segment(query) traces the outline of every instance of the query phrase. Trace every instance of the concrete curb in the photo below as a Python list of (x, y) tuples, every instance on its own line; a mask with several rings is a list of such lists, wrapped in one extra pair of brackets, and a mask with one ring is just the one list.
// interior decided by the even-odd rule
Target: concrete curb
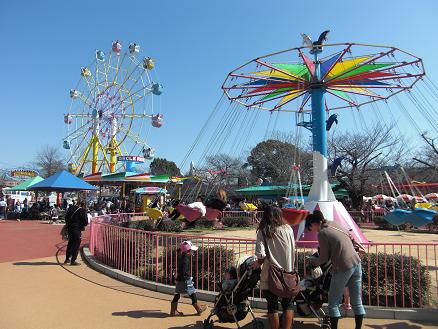
[[(149, 290), (167, 294), (173, 295), (174, 291), (174, 286), (167, 285), (144, 280), (130, 274), (112, 268), (96, 260), (91, 254), (87, 246), (82, 249), (82, 256), (89, 266), (98, 271), (108, 276), (128, 284)], [(366, 318), (383, 319), (405, 320), (418, 321), (431, 321), (435, 322), (438, 320), (437, 309), (421, 309), (417, 308), (411, 309), (406, 309), (390, 308), (370, 306), (365, 306), (366, 314)], [(197, 290), (198, 299), (209, 302), (213, 302), (217, 294), (212, 292)], [(252, 307), (263, 310), (267, 310), (267, 305), (265, 300), (260, 298), (250, 299)], [(348, 311), (347, 316), (350, 317), (354, 317), (353, 311)], [(323, 310), (327, 311), (326, 305)]]

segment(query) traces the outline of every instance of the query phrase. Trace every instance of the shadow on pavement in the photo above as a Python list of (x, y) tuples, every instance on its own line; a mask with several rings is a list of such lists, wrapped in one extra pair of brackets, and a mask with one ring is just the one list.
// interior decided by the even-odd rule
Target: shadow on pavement
[(60, 263), (56, 262), (39, 261), (33, 262), (24, 261), (22, 262), (14, 262), (13, 265), (22, 266), (39, 266), (56, 265), (61, 265)]
[(157, 310), (132, 310), (134, 311), (120, 312), (113, 312), (112, 315), (115, 316), (125, 316), (138, 319), (139, 318), (149, 318), (147, 317), (156, 318), (168, 318), (170, 314)]
[[(197, 321), (196, 323), (183, 326), (178, 326), (170, 327), (167, 329), (187, 329), (185, 328), (199, 329), (204, 328), (203, 321)], [(214, 328), (217, 329), (221, 329), (230, 328), (229, 326), (225, 327), (221, 326), (221, 323), (214, 322)], [(240, 327), (240, 328), (244, 329), (248, 329), (253, 328), (253, 323), (251, 322), (247, 324)], [(294, 322), (294, 329), (297, 328), (319, 328), (319, 326), (313, 327), (296, 327)], [(264, 328), (267, 329), (269, 328), (267, 322), (264, 322)]]
[(366, 328), (381, 329), (420, 329), (424, 327), (420, 325), (407, 324), (407, 323), (400, 322), (396, 322), (394, 323), (382, 325), (372, 325), (368, 324), (367, 323)]

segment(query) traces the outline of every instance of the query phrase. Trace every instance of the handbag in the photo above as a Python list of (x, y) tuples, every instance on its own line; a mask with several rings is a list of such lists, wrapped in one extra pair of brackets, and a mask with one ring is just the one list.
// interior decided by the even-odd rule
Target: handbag
[[(270, 292), (275, 295), (279, 297), (286, 298), (294, 298), (300, 292), (299, 283), (300, 279), (298, 274), (296, 270), (289, 272), (278, 266), (271, 261), (270, 262), (268, 273), (268, 287)], [(266, 256), (269, 260), (272, 260), (268, 245), (266, 239), (265, 234), (262, 232), (263, 237), (265, 246)]]
[(66, 223), (62, 228), (60, 232), (60, 234), (62, 238), (62, 240), (67, 241), (69, 240), (68, 227), (68, 222), (76, 213), (82, 207), (78, 207), (73, 213), (72, 215), (67, 217), (67, 213), (66, 215), (66, 219), (65, 217)]
[(67, 241), (68, 241), (69, 237), (68, 232), (68, 228), (66, 223), (62, 228), (60, 232), (60, 234), (62, 238), (62, 240)]

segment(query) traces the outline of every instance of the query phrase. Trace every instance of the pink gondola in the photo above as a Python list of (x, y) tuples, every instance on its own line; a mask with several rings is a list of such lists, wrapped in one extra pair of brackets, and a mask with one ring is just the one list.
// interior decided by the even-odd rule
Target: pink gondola
[[(189, 207), (186, 205), (179, 205), (175, 208), (188, 220), (186, 221), (192, 222), (196, 220), (201, 218), (201, 213), (198, 209)], [(206, 208), (206, 213), (205, 217), (209, 220), (214, 220), (218, 218), (222, 213), (218, 210), (210, 208)]]
[(208, 208), (206, 208), (206, 213), (205, 217), (209, 220), (215, 220), (221, 216), (222, 214), (222, 212), (216, 209)]
[(438, 200), (438, 194), (436, 193), (430, 193), (426, 195), (425, 194), (425, 198), (428, 200)]
[(292, 226), (297, 225), (306, 218), (309, 213), (309, 210), (290, 208), (283, 208), (282, 211), (284, 219), (288, 224)]
[(201, 213), (198, 209), (194, 208), (191, 208), (186, 205), (177, 205), (176, 208), (187, 220), (187, 221), (192, 222), (200, 218), (201, 217)]

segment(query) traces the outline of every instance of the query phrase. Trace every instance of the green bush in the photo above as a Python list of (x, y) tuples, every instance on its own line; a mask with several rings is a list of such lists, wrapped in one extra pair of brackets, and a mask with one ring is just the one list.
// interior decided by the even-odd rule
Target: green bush
[(386, 229), (387, 230), (392, 229), (392, 225), (385, 220), (384, 217), (380, 216), (375, 216), (373, 219), (374, 224), (380, 228), (382, 229)]
[(354, 216), (352, 217), (354, 221), (358, 224), (362, 223), (363, 221), (363, 217), (359, 216)]
[(124, 222), (118, 223), (118, 226), (126, 228), (132, 228), (131, 225), (132, 222), (128, 221), (126, 222)]
[(137, 229), (147, 231), (154, 231), (155, 229), (155, 221), (148, 219), (146, 220), (141, 220), (129, 221), (118, 223), (118, 226), (122, 227), (127, 228)]
[(408, 223), (399, 225), (398, 227), (393, 225), (386, 221), (384, 217), (380, 216), (376, 216), (373, 220), (375, 225), (377, 225), (379, 228), (387, 230), (401, 230), (408, 231), (412, 229), (412, 224)]
[[(398, 306), (402, 306), (404, 301), (405, 305), (411, 306), (411, 290), (412, 292), (412, 307), (423, 307), (427, 300), (427, 295), (430, 285), (430, 279), (427, 267), (421, 264), (421, 261), (413, 257), (399, 254), (388, 254), (380, 253), (376, 254), (375, 253), (361, 256), (363, 273), (362, 281), (363, 295), (363, 299), (366, 304), (371, 300), (371, 305), (386, 306), (386, 298), (385, 296), (386, 290), (388, 295), (388, 306)], [(385, 281), (385, 271), (387, 278)], [(395, 305), (394, 304), (394, 294), (395, 296)], [(370, 275), (367, 274), (370, 269)]]
[(242, 216), (243, 217), (225, 217), (221, 219), (222, 224), (227, 227), (250, 227), (252, 224), (251, 218)]
[(156, 227), (156, 222), (153, 220), (137, 220), (139, 221), (134, 221), (130, 223), (136, 223), (136, 226), (131, 228), (135, 228), (140, 230), (149, 231), (154, 231)]
[(433, 222), (427, 225), (427, 226), (430, 231), (438, 230), (438, 215), (434, 215), (432, 221)]
[[(406, 306), (411, 307), (411, 289), (412, 291), (412, 307), (423, 307), (427, 301), (427, 294), (430, 287), (430, 277), (426, 266), (421, 264), (418, 259), (397, 253), (398, 254), (386, 254), (386, 263), (384, 253), (370, 253), (361, 255), (362, 267), (362, 297), (364, 305), (383, 306), (395, 307), (403, 305), (403, 299)], [(304, 258), (312, 255), (311, 252), (300, 252), (297, 254), (299, 266), (298, 270), (300, 277), (304, 277)], [(311, 267), (310, 262), (306, 259), (306, 274), (309, 275)], [(386, 303), (386, 290), (388, 296), (388, 300)], [(394, 302), (394, 294), (395, 296), (395, 305)]]
[(182, 230), (182, 223), (176, 220), (175, 221), (171, 220), (161, 220), (156, 228), (158, 231), (167, 232), (181, 232)]
[[(228, 249), (222, 246), (200, 246), (197, 252), (191, 257), (191, 264), (193, 280), (197, 289), (210, 290), (217, 290), (217, 285), (220, 281), (225, 270), (236, 262), (235, 254), (233, 249)], [(178, 256), (177, 247), (169, 247), (164, 249), (163, 258), (167, 260), (167, 267), (163, 265), (163, 268), (167, 268), (166, 272), (169, 277), (162, 279), (167, 283), (174, 283), (170, 273), (176, 272), (177, 256)]]
[(199, 218), (201, 219), (196, 220), (193, 224), (194, 227), (197, 228), (213, 228), (215, 224), (215, 221), (209, 220), (207, 218), (203, 217)]

